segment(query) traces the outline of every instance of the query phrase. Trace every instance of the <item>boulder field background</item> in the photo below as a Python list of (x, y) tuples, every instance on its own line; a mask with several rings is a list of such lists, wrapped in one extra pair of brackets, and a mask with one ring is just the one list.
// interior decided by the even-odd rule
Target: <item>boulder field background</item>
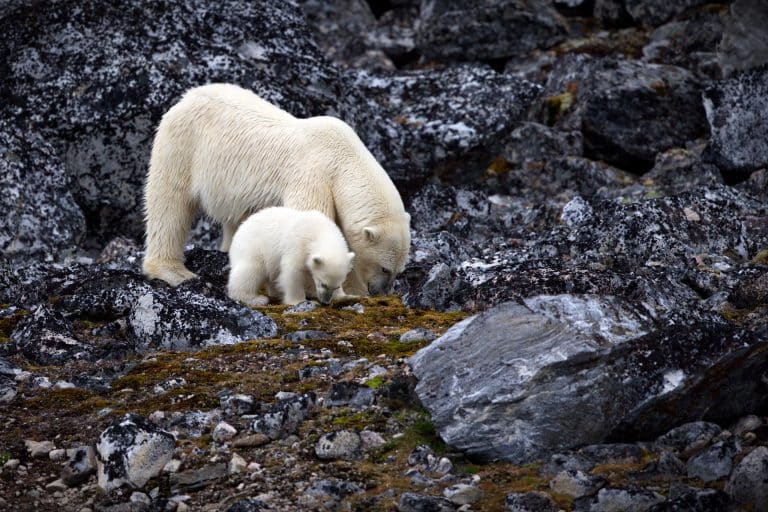
[[(768, 511), (768, 39), (768, 4), (759, 0), (476, 0), (49, 1), (0, 0), (0, 322), (0, 510), (135, 511), (558, 511)], [(396, 284), (397, 296), (368, 298), (354, 304), (245, 307), (226, 298), (227, 256), (215, 250), (219, 228), (200, 218), (187, 251), (187, 265), (202, 277), (173, 289), (142, 277), (142, 188), (155, 125), (187, 88), (215, 81), (238, 83), (297, 116), (335, 115), (352, 125), (398, 186), (412, 216), (412, 261)]]

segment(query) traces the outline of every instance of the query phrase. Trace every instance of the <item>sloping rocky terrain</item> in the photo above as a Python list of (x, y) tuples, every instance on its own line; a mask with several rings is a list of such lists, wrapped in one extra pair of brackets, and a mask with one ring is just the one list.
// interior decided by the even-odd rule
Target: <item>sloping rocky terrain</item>
[[(75, 511), (292, 511), (296, 510), (425, 511), (768, 511), (768, 46), (768, 5), (762, 1), (560, 0), (303, 0), (126, 2), (126, 0), (0, 1), (0, 207), (0, 509)], [(226, 298), (227, 257), (215, 250), (219, 230), (201, 217), (186, 252), (187, 266), (201, 277), (175, 289), (142, 277), (142, 186), (155, 125), (187, 88), (216, 80), (245, 86), (297, 116), (336, 115), (351, 124), (394, 179), (413, 218), (411, 260), (393, 295), (325, 306), (312, 303), (251, 309)]]

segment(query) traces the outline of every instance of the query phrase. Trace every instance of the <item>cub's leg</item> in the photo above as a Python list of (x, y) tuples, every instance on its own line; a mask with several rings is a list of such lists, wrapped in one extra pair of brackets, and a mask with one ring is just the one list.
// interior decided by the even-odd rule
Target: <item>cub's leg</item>
[(269, 302), (269, 298), (258, 293), (264, 283), (267, 276), (266, 271), (262, 262), (249, 261), (242, 263), (238, 262), (232, 264), (228, 280), (227, 291), (228, 296), (234, 300), (240, 301), (253, 306), (266, 306)]
[(304, 273), (301, 262), (297, 261), (292, 258), (283, 258), (280, 265), (280, 273), (277, 282), (277, 288), (282, 294), (282, 303), (292, 305), (297, 304), (306, 300), (304, 284)]

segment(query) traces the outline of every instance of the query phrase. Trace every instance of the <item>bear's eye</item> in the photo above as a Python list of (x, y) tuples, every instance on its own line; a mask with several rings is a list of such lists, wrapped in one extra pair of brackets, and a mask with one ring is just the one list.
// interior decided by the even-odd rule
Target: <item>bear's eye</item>
[(382, 267), (381, 270), (383, 274), (388, 275), (392, 272), (389, 269)]
[(322, 289), (326, 289), (328, 288), (327, 284), (323, 283), (322, 282), (320, 286)]

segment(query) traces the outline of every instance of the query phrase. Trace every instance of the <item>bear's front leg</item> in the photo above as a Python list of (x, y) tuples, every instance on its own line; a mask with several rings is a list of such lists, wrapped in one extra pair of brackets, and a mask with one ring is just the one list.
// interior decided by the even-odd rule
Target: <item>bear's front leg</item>
[(285, 258), (281, 263), (281, 268), (277, 283), (277, 287), (282, 293), (282, 303), (290, 305), (294, 305), (306, 300), (304, 285), (304, 281), (303, 268), (298, 264), (290, 258)]

